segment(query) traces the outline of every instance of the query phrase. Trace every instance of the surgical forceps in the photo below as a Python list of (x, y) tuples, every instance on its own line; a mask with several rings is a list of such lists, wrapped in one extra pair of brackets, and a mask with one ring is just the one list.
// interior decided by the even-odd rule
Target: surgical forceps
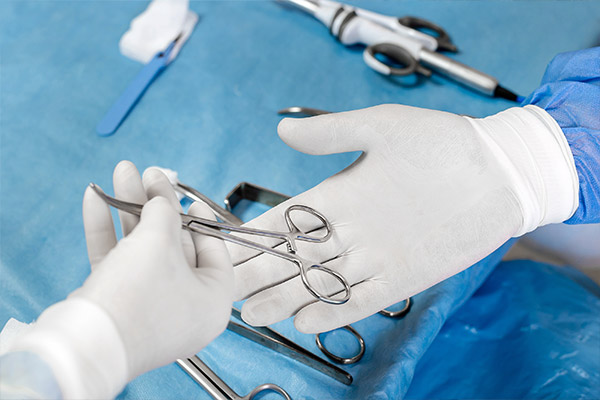
[[(243, 199), (264, 204), (272, 207), (276, 206), (291, 198), (290, 196), (256, 185), (246, 182), (242, 182), (232, 189), (227, 195), (224, 201), (226, 207), (226, 211), (233, 215), (233, 210), (238, 203)], [(359, 350), (354, 356), (348, 357), (341, 357), (328, 350), (324, 344), (322, 337), (325, 333), (320, 333), (316, 335), (315, 340), (317, 347), (330, 359), (334, 361), (345, 365), (355, 363), (359, 361), (365, 353), (366, 347), (365, 342), (361, 335), (351, 325), (347, 325), (340, 328), (348, 332), (355, 337), (359, 345)], [(310, 116), (327, 114), (331, 112), (307, 107), (289, 107), (278, 112), (280, 114), (290, 114)], [(401, 318), (410, 310), (411, 304), (411, 298), (405, 300), (404, 307), (397, 311), (392, 311), (385, 309), (378, 312), (382, 315), (392, 318)], [(175, 184), (172, 182), (174, 189), (182, 194), (187, 195), (177, 187), (183, 184), (179, 182)], [(218, 206), (213, 211), (218, 215), (223, 215), (223, 209)], [(205, 196), (192, 189), (201, 200)], [(209, 206), (213, 208), (215, 203), (210, 200)], [(188, 188), (191, 188), (186, 185), (182, 185)]]
[[(224, 201), (226, 208), (222, 208), (203, 194), (192, 187), (177, 180), (172, 180), (171, 184), (174, 190), (194, 201), (201, 201), (208, 205), (219, 218), (232, 225), (240, 225), (244, 222), (233, 214), (233, 209), (243, 199), (261, 203), (273, 207), (289, 199), (290, 196), (246, 182), (242, 182), (229, 192)], [(345, 384), (350, 384), (353, 378), (349, 375), (331, 368), (332, 366), (326, 364), (311, 353), (267, 327), (255, 327), (256, 331), (251, 330), (242, 325), (230, 322), (228, 329), (256, 342), (297, 360), (334, 378)], [(355, 337), (360, 348), (355, 355), (348, 357), (340, 357), (327, 349), (322, 338), (325, 333), (317, 334), (315, 338), (316, 345), (329, 359), (345, 365), (358, 362), (365, 353), (366, 345), (361, 335), (352, 326), (349, 325), (339, 328), (345, 330)], [(280, 114), (322, 115), (330, 112), (306, 107), (290, 107), (279, 111)], [(382, 310), (378, 313), (391, 318), (402, 318), (411, 308), (411, 299), (407, 298), (403, 308), (397, 311)], [(242, 320), (239, 311), (234, 308), (231, 314), (238, 319)], [(267, 337), (259, 337), (263, 335)]]
[(179, 359), (175, 362), (216, 400), (252, 400), (260, 393), (267, 391), (272, 391), (277, 393), (287, 400), (291, 400), (291, 398), (285, 390), (279, 386), (271, 383), (262, 384), (258, 386), (245, 396), (240, 396), (212, 371), (198, 356), (194, 355), (193, 357), (185, 359)]
[[(329, 114), (333, 112), (320, 109), (298, 106), (292, 106), (279, 110), (278, 113), (280, 115), (305, 116), (315, 116)], [(397, 318), (402, 316), (407, 313), (411, 306), (411, 300), (409, 297), (405, 302), (405, 306), (401, 310), (395, 311), (389, 311), (385, 309), (380, 311), (379, 313), (385, 316), (393, 318)], [(288, 198), (282, 198), (282, 202), (290, 198), (284, 195), (280, 195)], [(319, 344), (319, 348), (324, 351)], [(228, 198), (225, 203), (228, 204)]]
[[(264, 253), (273, 255), (294, 263), (299, 267), (301, 279), (306, 289), (319, 300), (329, 304), (344, 304), (349, 300), (351, 293), (350, 285), (342, 275), (335, 271), (319, 264), (315, 264), (297, 254), (296, 241), (304, 241), (312, 243), (323, 243), (330, 239), (334, 230), (330, 223), (322, 214), (310, 207), (302, 205), (290, 205), (283, 214), (290, 232), (281, 232), (256, 229), (219, 222), (186, 214), (180, 214), (182, 221), (182, 228), (195, 233), (203, 234), (214, 237), (253, 249)], [(343, 286), (342, 290), (331, 295), (323, 294), (312, 286), (308, 277), (308, 273), (313, 270), (320, 271), (332, 276)], [(299, 229), (290, 216), (293, 211), (305, 212), (319, 220), (325, 229), (325, 236), (314, 236)], [(88, 185), (108, 204), (123, 211), (139, 216), (141, 215), (142, 205), (122, 201), (107, 195), (94, 182)], [(224, 231), (233, 232), (283, 240), (287, 244), (288, 252), (283, 251), (255, 242), (223, 232)], [(342, 298), (338, 296), (343, 293)]]

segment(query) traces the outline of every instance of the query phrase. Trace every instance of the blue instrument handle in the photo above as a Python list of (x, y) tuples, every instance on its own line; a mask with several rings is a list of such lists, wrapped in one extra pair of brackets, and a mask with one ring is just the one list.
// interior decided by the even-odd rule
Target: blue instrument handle
[(147, 64), (143, 68), (129, 85), (103, 118), (96, 127), (97, 134), (101, 136), (108, 136), (113, 134), (152, 82), (166, 66), (168, 61), (168, 51), (164, 51), (156, 54), (152, 60)]

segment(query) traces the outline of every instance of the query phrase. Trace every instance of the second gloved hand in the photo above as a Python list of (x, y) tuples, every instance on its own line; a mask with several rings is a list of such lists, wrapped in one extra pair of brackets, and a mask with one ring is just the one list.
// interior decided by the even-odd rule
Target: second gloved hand
[[(248, 298), (243, 307), (242, 315), (246, 322), (255, 325), (268, 325), (295, 315), (296, 329), (308, 333), (327, 331), (359, 320), (422, 291), (459, 272), (488, 255), (510, 238), (530, 231), (541, 225), (567, 220), (577, 208), (578, 181), (571, 153), (559, 126), (546, 112), (537, 107), (514, 108), (484, 119), (475, 119), (442, 112), (395, 105), (385, 105), (372, 108), (299, 120), (285, 119), (279, 125), (279, 135), (288, 145), (302, 152), (318, 155), (354, 151), (365, 152), (354, 164), (315, 187), (291, 199), (247, 224), (265, 229), (286, 230), (283, 211), (291, 204), (307, 205), (321, 212), (333, 225), (334, 233), (330, 240), (321, 244), (298, 242), (298, 251), (303, 257), (338, 271), (352, 286), (351, 300), (342, 305), (331, 305), (316, 300), (304, 287), (298, 275), (298, 267), (287, 261), (236, 246), (229, 246), (235, 266), (236, 299)], [(324, 279), (320, 283), (324, 291), (335, 292), (340, 287)]]
[[(110, 398), (116, 396), (128, 381), (145, 372), (198, 352), (226, 328), (232, 304), (233, 286), (233, 272), (228, 252), (221, 240), (201, 235), (193, 235), (181, 229), (181, 207), (167, 178), (157, 170), (147, 170), (142, 181), (135, 166), (129, 162), (121, 162), (114, 171), (115, 196), (119, 199), (144, 205), (141, 217), (119, 212), (124, 236), (118, 243), (108, 205), (89, 187), (84, 195), (83, 216), (92, 272), (86, 281), (65, 300), (50, 307), (43, 312), (31, 332), (17, 342), (14, 351), (27, 351), (37, 354), (53, 369), (64, 398)], [(214, 219), (212, 212), (204, 205), (195, 202), (188, 212), (197, 216)]]

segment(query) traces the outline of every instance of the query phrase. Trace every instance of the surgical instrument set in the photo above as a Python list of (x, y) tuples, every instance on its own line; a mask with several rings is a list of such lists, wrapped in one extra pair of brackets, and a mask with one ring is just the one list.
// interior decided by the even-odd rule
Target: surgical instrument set
[[(350, 385), (353, 380), (352, 375), (338, 367), (318, 357), (311, 352), (300, 346), (294, 342), (268, 327), (253, 327), (252, 329), (244, 325), (230, 321), (227, 329), (259, 344), (306, 365), (346, 385)], [(232, 316), (238, 320), (243, 321), (239, 310), (234, 307), (232, 310)], [(363, 354), (365, 349), (364, 342), (358, 335), (361, 347), (359, 354)]]
[[(228, 215), (233, 215), (234, 208), (243, 200), (261, 203), (273, 207), (278, 205), (291, 198), (290, 196), (256, 185), (246, 182), (241, 182), (228, 193), (224, 201), (226, 210), (219, 206), (210, 199), (206, 204), (224, 221), (234, 224), (237, 222), (228, 219)], [(315, 341), (317, 346), (329, 359), (342, 364), (351, 364), (360, 360), (364, 354), (366, 347), (363, 337), (350, 325), (339, 328), (347, 331), (356, 338), (359, 346), (358, 352), (354, 355), (349, 357), (340, 357), (327, 349), (322, 338), (322, 334), (316, 334)], [(181, 194), (194, 200), (194, 197), (203, 201), (206, 196), (191, 187), (179, 181), (171, 171), (161, 168), (167, 174), (174, 189)], [(270, 337), (275, 336), (276, 341), (281, 341), (294, 349), (296, 354), (293, 358), (314, 368), (313, 363), (307, 363), (301, 360), (307, 358), (302, 355), (302, 359), (296, 359), (298, 352), (303, 353), (307, 351), (295, 344), (271, 329), (266, 327), (253, 329)], [(410, 309), (412, 299), (408, 298), (402, 308), (398, 311), (382, 310), (379, 314), (392, 318), (402, 318)], [(256, 335), (250, 330), (242, 326), (230, 324), (229, 329), (241, 334), (254, 341)], [(298, 112), (307, 115), (312, 115), (316, 110), (325, 115), (328, 111), (319, 110), (301, 107), (290, 107)], [(323, 371), (319, 368), (315, 368), (339, 381), (339, 371), (333, 371), (335, 376), (331, 375), (330, 370)], [(231, 312), (233, 316), (241, 320), (240, 312), (234, 308)], [(309, 359), (316, 359), (323, 366), (324, 362), (309, 352)], [(266, 346), (287, 355), (289, 351), (282, 352), (280, 346), (276, 348)], [(264, 344), (265, 338), (260, 338), (259, 343)], [(244, 332), (238, 332), (243, 328), (247, 330)], [(196, 194), (192, 198), (189, 193)], [(326, 369), (330, 367), (324, 365)]]
[[(189, 231), (214, 237), (253, 249), (263, 253), (270, 254), (284, 259), (297, 265), (300, 271), (301, 280), (308, 291), (319, 300), (329, 304), (345, 304), (351, 296), (351, 289), (349, 284), (341, 274), (327, 267), (309, 261), (298, 255), (296, 241), (303, 241), (313, 243), (323, 243), (330, 239), (333, 232), (331, 224), (321, 213), (307, 206), (301, 205), (292, 205), (286, 209), (284, 216), (290, 232), (278, 232), (245, 227), (215, 221), (185, 214), (181, 214), (182, 222), (182, 228)], [(331, 295), (322, 293), (320, 289), (312, 286), (309, 277), (309, 272), (318, 271), (329, 275), (343, 286), (340, 290)], [(138, 216), (141, 215), (142, 205), (122, 201), (107, 195), (96, 184), (90, 183), (90, 187), (108, 204), (118, 209)], [(305, 213), (315, 218), (320, 222), (319, 228), (324, 228), (324, 234), (320, 236), (304, 232), (298, 228), (292, 217), (293, 212)], [(282, 240), (287, 246), (288, 251), (285, 252), (223, 231), (232, 232)]]
[(232, 389), (196, 355), (190, 358), (176, 360), (177, 364), (216, 400), (251, 400), (261, 393), (267, 391), (272, 391), (278, 394), (286, 400), (291, 400), (291, 398), (285, 390), (279, 386), (271, 383), (262, 384), (253, 389), (247, 396), (240, 396)]
[[(433, 70), (481, 93), (491, 96), (504, 98), (513, 101), (521, 101), (521, 97), (501, 86), (495, 78), (441, 54), (437, 51), (456, 51), (456, 47), (451, 41), (447, 33), (440, 27), (427, 20), (413, 17), (395, 18), (331, 0), (277, 0), (280, 2), (294, 5), (322, 22), (333, 36), (346, 46), (361, 44), (366, 46), (363, 58), (368, 67), (384, 75), (402, 76), (417, 73), (427, 77), (431, 76)], [(437, 37), (420, 32), (419, 27), (437, 32)], [(381, 61), (378, 56), (383, 56), (392, 62)], [(398, 64), (404, 67), (398, 69)]]
[[(260, 186), (246, 182), (242, 182), (233, 188), (227, 195), (224, 202), (228, 211), (232, 212), (236, 205), (243, 200), (247, 200), (261, 203), (273, 207), (278, 205), (291, 198), (291, 197)], [(332, 353), (326, 347), (322, 338), (323, 333), (316, 334), (315, 341), (317, 346), (329, 359), (342, 364), (351, 364), (360, 360), (364, 354), (366, 348), (364, 339), (352, 326), (348, 325), (340, 328), (347, 331), (355, 337), (359, 345), (359, 350), (354, 356), (346, 357), (341, 357)], [(402, 318), (410, 310), (412, 303), (412, 299), (407, 297), (402, 308), (398, 310), (394, 311), (386, 309), (379, 311), (379, 314), (391, 318)], [(307, 115), (318, 115), (326, 114), (330, 113), (327, 111), (303, 107), (290, 107), (277, 112), (280, 114), (289, 113)]]

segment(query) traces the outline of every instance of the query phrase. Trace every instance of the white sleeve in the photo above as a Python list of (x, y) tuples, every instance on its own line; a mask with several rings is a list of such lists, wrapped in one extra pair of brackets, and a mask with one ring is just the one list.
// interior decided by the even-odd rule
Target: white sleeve
[(4, 400), (10, 400), (55, 399), (63, 399), (62, 395), (55, 377), (50, 368), (43, 360), (33, 353), (27, 352), (10, 352), (0, 356), (0, 398)]

